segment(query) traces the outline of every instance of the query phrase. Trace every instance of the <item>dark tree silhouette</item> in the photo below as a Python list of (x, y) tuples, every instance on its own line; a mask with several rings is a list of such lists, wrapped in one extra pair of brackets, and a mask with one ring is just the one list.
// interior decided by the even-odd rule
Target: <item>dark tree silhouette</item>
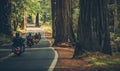
[[(89, 51), (99, 51), (103, 53), (111, 55), (112, 54), (111, 50), (110, 41), (110, 35), (108, 29), (108, 20), (107, 11), (108, 13), (107, 8), (107, 0), (106, 1), (104, 0), (80, 0), (80, 12), (78, 26), (78, 42), (76, 42), (80, 44), (78, 45), (76, 45), (76, 49), (78, 50), (75, 50), (75, 53), (78, 53), (73, 55), (75, 56), (78, 55), (82, 55), (84, 52), (82, 50)], [(83, 53), (78, 54), (80, 53), (78, 52), (83, 52)], [(79, 48), (81, 49), (78, 49)]]
[(56, 34), (55, 27), (56, 15), (56, 0), (51, 0), (51, 4), (52, 12), (52, 37), (54, 38)]
[(12, 33), (10, 32), (12, 32), (11, 27), (11, 22), (10, 18), (11, 14), (11, 0), (0, 0), (0, 33), (1, 33), (11, 36)]
[(37, 13), (36, 18), (36, 27), (39, 27), (39, 13)]
[(71, 6), (71, 0), (67, 1), (69, 0), (56, 0), (56, 16), (55, 29), (56, 33), (55, 31), (55, 40), (54, 45), (58, 45), (57, 44), (71, 41), (72, 43), (73, 38), (71, 34), (72, 34), (71, 32), (72, 30), (72, 26), (71, 28), (72, 25), (71, 20), (72, 20), (71, 16), (72, 18), (71, 14), (72, 16), (71, 9), (72, 9)]

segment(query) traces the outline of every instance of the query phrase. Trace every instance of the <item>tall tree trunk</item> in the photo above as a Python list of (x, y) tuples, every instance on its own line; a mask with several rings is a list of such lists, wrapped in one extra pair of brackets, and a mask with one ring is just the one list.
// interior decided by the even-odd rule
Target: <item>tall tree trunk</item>
[(70, 9), (71, 0), (67, 1), (69, 0), (56, 0), (56, 23), (55, 27), (56, 25), (56, 30), (55, 41), (54, 45), (65, 42), (68, 42), (70, 36), (69, 35), (70, 28), (71, 16), (70, 17), (71, 13), (71, 7)]
[(0, 22), (1, 24), (0, 29), (0, 33), (1, 33), (11, 36), (12, 35), (11, 24), (11, 18), (10, 20), (11, 16), (11, 0), (0, 0)]
[(23, 25), (24, 25), (23, 28), (26, 29), (27, 23), (27, 13), (28, 12), (24, 11), (24, 18), (23, 22), (24, 20)]
[(110, 34), (108, 30), (108, 16), (107, 11), (108, 13), (107, 8), (107, 6), (108, 2), (104, 0), (99, 0), (100, 6), (100, 14), (101, 12), (100, 17), (100, 22), (101, 20), (99, 27), (100, 25), (100, 31), (99, 29), (100, 36), (100, 40), (99, 40), (101, 48), (101, 52), (107, 54), (112, 55), (112, 53), (110, 43)]
[(36, 18), (36, 27), (39, 27), (39, 13), (37, 13)]
[(55, 24), (56, 28), (56, 32), (54, 45), (56, 45), (62, 42), (64, 42), (64, 34), (63, 33), (64, 29), (63, 31), (64, 27), (62, 17), (62, 0), (56, 0), (56, 24), (55, 22), (56, 26)]
[(73, 18), (73, 11), (72, 4), (72, 0), (70, 0), (69, 3), (69, 9), (68, 7), (69, 11), (68, 9), (69, 13), (69, 16), (68, 14), (69, 20), (69, 24), (68, 28), (69, 36), (68, 34), (70, 41), (70, 43), (73, 45), (75, 45), (76, 39), (75, 40), (75, 35), (73, 29), (73, 20), (72, 22)]
[(119, 25), (118, 20), (117, 14), (118, 16), (117, 12), (117, 8), (118, 10), (117, 5), (117, 0), (114, 0), (114, 13), (113, 11), (114, 15), (114, 31), (115, 33), (118, 27), (118, 23)]
[(52, 37), (55, 38), (56, 33), (55, 28), (57, 27), (55, 27), (56, 15), (56, 0), (51, 0), (51, 4), (52, 12)]
[(80, 6), (80, 11), (78, 23), (78, 30), (77, 34), (78, 34), (76, 45), (75, 51), (73, 57), (75, 57), (79, 55), (82, 55), (85, 51), (84, 50), (90, 51), (93, 50), (92, 45), (92, 33), (91, 35), (92, 31), (90, 30), (92, 30), (91, 25), (91, 20), (90, 22), (91, 18), (92, 8), (91, 10), (92, 6), (91, 8), (92, 3), (91, 5), (92, 2), (88, 0), (80, 0), (79, 6), (80, 4), (79, 8)]
[(73, 57), (78, 56), (76, 55), (81, 55), (84, 53), (84, 49), (86, 51), (99, 51), (103, 53), (111, 55), (112, 54), (111, 50), (110, 41), (110, 35), (108, 29), (108, 24), (107, 9), (107, 1), (103, 0), (80, 0), (80, 12), (78, 26), (78, 40), (76, 46), (75, 52)]

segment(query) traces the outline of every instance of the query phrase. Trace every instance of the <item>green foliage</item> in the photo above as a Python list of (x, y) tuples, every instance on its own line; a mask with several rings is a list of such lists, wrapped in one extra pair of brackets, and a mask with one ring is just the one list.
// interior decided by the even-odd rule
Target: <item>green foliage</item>
[(111, 32), (110, 34), (111, 44), (112, 50), (114, 55), (115, 55), (119, 54), (120, 50), (120, 34), (116, 33), (118, 34), (114, 33)]
[(72, 0), (73, 5), (72, 3), (73, 15), (73, 26), (74, 32), (77, 32), (77, 28), (78, 24), (77, 26), (78, 22), (79, 10), (79, 0)]
[[(49, 21), (50, 22), (52, 20), (51, 15), (51, 0), (40, 0), (39, 4), (40, 3), (41, 10), (42, 8), (40, 15), (41, 13), (41, 19), (44, 21)], [(45, 19), (45, 17), (46, 17), (46, 18)]]
[(120, 58), (116, 58), (112, 59), (108, 58), (96, 57), (90, 57), (90, 61), (91, 59), (90, 63), (92, 64), (92, 68), (96, 69), (98, 71), (118, 71), (120, 63)]
[(11, 41), (11, 39), (6, 36), (2, 34), (1, 36), (0, 34), (0, 45), (4, 44), (5, 43), (10, 43)]
[(30, 14), (27, 19), (27, 22), (31, 24), (33, 21), (32, 16)]
[(46, 20), (49, 21), (51, 20), (51, 1), (49, 0), (29, 0), (28, 5), (27, 3), (28, 7), (26, 9), (27, 13), (30, 14), (37, 15), (37, 13), (39, 13), (42, 21), (44, 17), (45, 14), (46, 16)]
[(18, 26), (21, 25), (22, 21), (23, 21), (24, 14), (25, 8), (26, 10), (26, 5), (28, 0), (11, 0), (11, 21), (12, 29), (17, 29)]
[[(37, 15), (37, 13), (39, 13), (41, 18), (43, 18), (44, 13), (47, 13), (45, 14), (46, 16), (46, 21), (51, 21), (51, 4), (50, 0), (11, 0), (11, 13), (12, 11), (11, 16), (11, 22), (12, 24), (11, 25), (13, 30), (16, 31), (13, 29), (17, 29), (18, 26), (21, 26), (22, 22), (24, 18), (24, 12), (27, 12), (28, 15)], [(28, 22), (32, 22), (32, 19), (30, 18), (28, 18)]]
[(91, 61), (90, 62), (95, 66), (101, 66), (106, 65), (104, 66), (115, 64), (120, 64), (120, 58), (116, 58), (114, 59), (106, 58), (105, 56), (105, 58), (101, 56), (102, 57), (90, 57)]
[(91, 63), (93, 68), (94, 68), (101, 71), (118, 71), (120, 63), (120, 58), (119, 57), (117, 58), (110, 57), (103, 55), (101, 56), (91, 56), (90, 58), (90, 62), (88, 63)]
[(39, 2), (39, 0), (27, 0), (27, 4), (26, 2), (27, 6), (26, 4), (26, 10), (28, 14), (32, 14), (36, 15), (36, 14), (41, 12), (41, 8)]
[[(108, 12), (109, 16), (109, 31), (113, 33), (110, 33), (111, 38), (110, 36), (111, 40), (111, 44), (112, 48), (114, 54), (118, 54), (119, 51), (120, 53), (120, 24), (118, 24), (118, 27), (116, 31), (114, 33), (114, 9), (115, 9), (114, 5), (115, 7), (114, 2), (116, 0), (110, 0), (108, 6), (109, 14)], [(120, 1), (118, 0), (117, 1), (117, 12), (118, 10), (117, 15), (118, 21), (120, 21)]]
[[(115, 32), (113, 31), (114, 29), (114, 8), (115, 10), (114, 0), (110, 0), (108, 5), (108, 9), (109, 21), (109, 28), (111, 32)], [(117, 1), (117, 12), (118, 10), (117, 15), (118, 21), (120, 21), (120, 1), (118, 0)], [(120, 26), (119, 24), (118, 27), (118, 28), (116, 32), (117, 34), (120, 33), (120, 28), (119, 30)]]

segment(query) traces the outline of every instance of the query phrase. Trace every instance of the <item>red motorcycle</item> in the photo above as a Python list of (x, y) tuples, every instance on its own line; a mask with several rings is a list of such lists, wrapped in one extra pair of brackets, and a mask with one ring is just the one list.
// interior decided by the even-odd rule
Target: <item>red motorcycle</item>
[(22, 48), (18, 46), (19, 47), (14, 47), (13, 50), (14, 53), (19, 56), (20, 54), (24, 52), (24, 51), (25, 50), (23, 46)]

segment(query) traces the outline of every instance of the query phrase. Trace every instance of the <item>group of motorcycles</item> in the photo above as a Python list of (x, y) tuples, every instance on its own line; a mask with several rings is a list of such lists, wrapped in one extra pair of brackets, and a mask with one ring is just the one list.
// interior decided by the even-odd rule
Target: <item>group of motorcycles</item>
[(27, 46), (29, 47), (33, 46), (33, 45), (38, 43), (39, 42), (41, 38), (35, 38), (27, 40)]
[(25, 45), (21, 46), (17, 46), (12, 49), (13, 53), (19, 56), (20, 54), (24, 52), (26, 47), (30, 47), (34, 45), (35, 44), (36, 44), (40, 41), (41, 37), (41, 35), (38, 35), (38, 37), (35, 37), (35, 36), (31, 39), (26, 39), (26, 43), (24, 43), (28, 45), (27, 46)]

